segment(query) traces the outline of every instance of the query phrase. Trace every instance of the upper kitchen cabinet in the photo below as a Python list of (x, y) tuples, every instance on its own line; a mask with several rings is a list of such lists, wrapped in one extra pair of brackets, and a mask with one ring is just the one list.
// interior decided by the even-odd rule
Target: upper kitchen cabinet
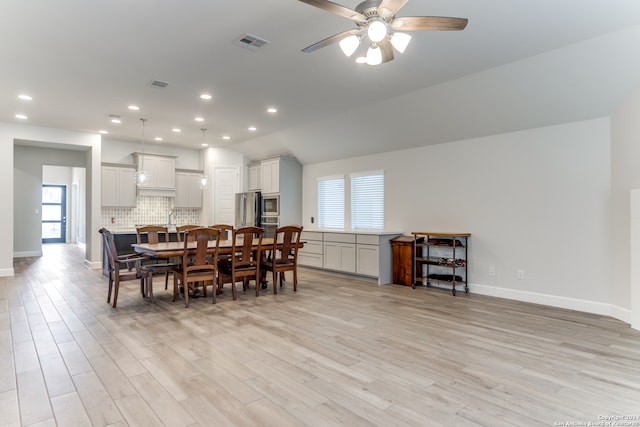
[(101, 205), (104, 207), (136, 207), (136, 191), (135, 174), (136, 170), (134, 166), (102, 163), (101, 193)]
[(288, 192), (291, 186), (301, 186), (302, 174), (302, 168), (300, 164), (295, 158), (287, 157), (278, 157), (261, 161), (260, 166), (260, 176), (261, 180), (260, 185), (261, 193), (266, 194)]
[(176, 190), (174, 207), (179, 208), (202, 208), (202, 190), (201, 183), (202, 171), (183, 170), (177, 169), (175, 176)]
[(138, 153), (132, 153), (138, 171), (144, 170), (147, 174), (147, 180), (144, 185), (138, 187), (138, 195), (175, 197), (176, 183), (175, 166), (176, 160), (176, 156), (172, 156)]
[(261, 190), (261, 167), (260, 163), (256, 163), (248, 165), (248, 191), (257, 191)]

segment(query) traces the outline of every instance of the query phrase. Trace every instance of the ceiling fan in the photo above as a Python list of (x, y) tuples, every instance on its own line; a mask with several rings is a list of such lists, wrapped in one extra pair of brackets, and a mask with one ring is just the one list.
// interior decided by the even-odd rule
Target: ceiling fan
[(356, 62), (376, 65), (390, 61), (394, 58), (394, 49), (401, 53), (405, 50), (412, 36), (400, 31), (428, 31), (463, 30), (469, 21), (464, 18), (425, 16), (395, 17), (397, 13), (409, 0), (365, 0), (352, 9), (328, 0), (299, 0), (303, 2), (351, 20), (358, 26), (329, 37), (307, 47), (301, 51), (309, 53), (334, 43), (338, 42), (344, 54), (349, 58), (357, 50), (366, 35), (370, 44), (366, 56), (359, 57)]

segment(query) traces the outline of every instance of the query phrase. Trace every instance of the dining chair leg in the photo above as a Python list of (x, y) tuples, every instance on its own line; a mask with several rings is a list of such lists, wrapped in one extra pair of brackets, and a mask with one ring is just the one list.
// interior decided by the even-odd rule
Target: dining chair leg
[(112, 307), (115, 308), (116, 308), (117, 301), (119, 288), (119, 280), (116, 280), (115, 283), (114, 289), (113, 302)]
[(110, 303), (112, 293), (113, 283), (113, 279), (111, 274), (110, 272), (109, 281), (108, 290), (108, 294), (107, 303)]
[(150, 302), (154, 303), (153, 290), (153, 282), (152, 284), (153, 279), (153, 275), (151, 271), (150, 270), (147, 274), (146, 278), (147, 286), (147, 294), (150, 301)]
[(297, 266), (293, 271), (293, 287), (295, 293), (297, 290)]
[(178, 275), (174, 274), (174, 282), (173, 291), (172, 302), (175, 302), (176, 300), (178, 287), (177, 283), (178, 279)]
[(277, 294), (277, 273), (274, 267), (273, 272), (273, 280), (272, 284), (274, 293), (274, 295)]

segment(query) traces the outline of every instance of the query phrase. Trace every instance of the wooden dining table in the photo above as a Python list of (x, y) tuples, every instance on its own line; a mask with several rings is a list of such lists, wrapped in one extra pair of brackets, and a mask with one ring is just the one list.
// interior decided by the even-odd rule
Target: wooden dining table
[[(181, 257), (184, 252), (184, 242), (160, 242), (155, 244), (144, 243), (136, 244), (132, 244), (133, 249), (137, 253), (157, 258), (162, 258)], [(232, 253), (232, 240), (221, 240), (219, 244), (218, 255), (227, 255)], [(263, 251), (268, 251), (273, 249), (273, 238), (262, 238), (262, 243), (261, 247)], [(210, 252), (214, 252), (216, 248), (216, 242), (213, 240), (209, 242)], [(188, 249), (196, 249), (196, 242), (188, 242)], [(254, 239), (252, 243), (254, 250), (258, 248), (259, 239)], [(303, 247), (304, 243), (300, 242), (299, 248)]]
[[(132, 244), (134, 251), (140, 254), (155, 258), (165, 259), (175, 257), (182, 257), (184, 253), (184, 242), (171, 242), (161, 242), (153, 244), (145, 243), (139, 243)], [(232, 254), (232, 240), (220, 240), (218, 250), (218, 255), (227, 255)], [(266, 252), (273, 250), (274, 238), (262, 238), (261, 250), (263, 251), (262, 257), (264, 257)], [(210, 254), (216, 251), (216, 241), (213, 240), (208, 243)], [(252, 243), (253, 250), (257, 250), (260, 240), (255, 238)], [(196, 249), (196, 242), (187, 242), (187, 249)], [(151, 279), (150, 282), (149, 291), (151, 299), (153, 297)], [(262, 283), (263, 287), (266, 285), (266, 279), (263, 275)], [(305, 243), (301, 241), (298, 248), (302, 248)], [(242, 243), (240, 239), (238, 246)]]

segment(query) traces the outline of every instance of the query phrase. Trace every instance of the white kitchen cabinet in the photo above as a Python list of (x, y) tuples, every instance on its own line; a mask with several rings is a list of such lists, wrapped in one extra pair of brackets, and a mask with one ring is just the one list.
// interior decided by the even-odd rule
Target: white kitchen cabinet
[(357, 264), (356, 274), (374, 277), (378, 277), (379, 271), (379, 249), (378, 245), (366, 245), (358, 244), (356, 247), (356, 266)]
[(280, 158), (263, 160), (260, 166), (260, 176), (261, 178), (260, 187), (262, 194), (279, 193), (280, 191)]
[(248, 165), (248, 190), (253, 191), (261, 191), (261, 167), (260, 163), (256, 163)]
[(356, 273), (356, 255), (355, 234), (339, 233), (324, 233), (323, 250), (323, 265), (325, 269), (339, 271), (354, 274)]
[(304, 243), (304, 247), (298, 250), (298, 265), (307, 266), (318, 268), (323, 268), (323, 255), (324, 251), (323, 244), (323, 232), (310, 232), (302, 230), (301, 239)]
[(176, 189), (174, 207), (179, 208), (202, 208), (202, 194), (201, 181), (202, 171), (197, 171), (177, 170), (175, 174), (175, 181)]
[(132, 155), (134, 158), (138, 171), (144, 170), (147, 174), (147, 179), (144, 185), (137, 188), (140, 195), (174, 196), (176, 187), (175, 178), (175, 166), (176, 156), (169, 156), (152, 154), (134, 153)]
[(102, 164), (101, 191), (101, 205), (104, 207), (136, 207), (136, 195), (135, 172), (135, 166), (108, 164)]

